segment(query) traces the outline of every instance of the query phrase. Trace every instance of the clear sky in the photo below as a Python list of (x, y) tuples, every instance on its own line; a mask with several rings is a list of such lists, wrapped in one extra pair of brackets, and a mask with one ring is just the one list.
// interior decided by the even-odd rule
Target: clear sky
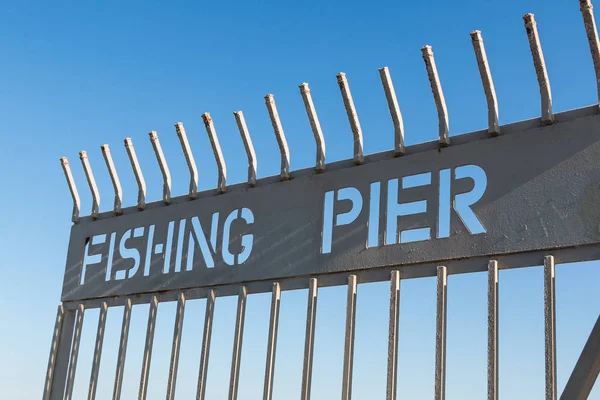
[[(71, 202), (58, 157), (69, 156), (82, 200), (83, 214), (89, 214), (90, 197), (78, 159), (78, 151), (87, 149), (102, 196), (101, 210), (112, 208), (112, 188), (98, 146), (109, 143), (124, 189), (125, 205), (134, 205), (137, 193), (121, 139), (132, 136), (147, 181), (149, 201), (161, 199), (161, 177), (146, 133), (157, 130), (172, 174), (174, 195), (186, 194), (189, 174), (172, 124), (183, 120), (199, 167), (201, 190), (216, 187), (216, 167), (200, 115), (211, 111), (223, 149), (230, 183), (246, 180), (246, 158), (232, 112), (243, 109), (257, 154), (259, 178), (279, 173), (278, 149), (262, 96), (274, 93), (290, 148), (292, 170), (314, 165), (315, 145), (297, 85), (309, 81), (327, 144), (328, 162), (352, 157), (352, 137), (334, 74), (346, 71), (363, 129), (365, 154), (392, 149), (393, 130), (377, 69), (387, 65), (391, 71), (405, 123), (407, 145), (437, 139), (437, 117), (420, 49), (424, 44), (432, 44), (449, 111), (451, 136), (487, 127), (486, 105), (469, 36), (474, 28), (482, 31), (499, 100), (501, 124), (540, 116), (539, 94), (522, 18), (526, 12), (535, 12), (552, 88), (555, 112), (593, 104), (597, 101), (593, 68), (577, 0), (432, 1), (404, 2), (205, 2), (74, 2), (3, 1), (0, 14), (0, 80), (0, 179), (3, 191), (0, 200), (0, 397), (7, 399), (40, 399), (56, 310), (59, 301), (70, 225)], [(503, 399), (542, 399), (544, 390), (542, 269), (531, 268), (500, 272), (500, 392)], [(450, 276), (448, 294), (447, 398), (465, 400), (486, 398), (486, 274)], [(399, 378), (399, 399), (433, 398), (435, 319), (435, 278), (402, 282)], [(594, 262), (557, 266), (558, 382), (561, 391), (600, 310), (600, 264)], [(389, 284), (360, 285), (357, 318), (354, 399), (384, 399)], [(340, 397), (345, 306), (345, 287), (320, 290), (312, 399)], [(299, 398), (307, 291), (283, 292), (274, 394), (277, 399)], [(261, 399), (270, 298), (268, 294), (249, 297), (239, 399)], [(226, 399), (236, 298), (217, 299), (207, 399)], [(205, 301), (201, 299), (187, 304), (177, 396), (184, 399), (194, 398)], [(164, 398), (175, 304), (160, 304), (149, 399)], [(136, 398), (147, 305), (134, 308), (123, 399)], [(122, 310), (109, 311), (98, 398), (110, 397)], [(85, 399), (98, 310), (87, 312), (74, 398)], [(600, 399), (598, 384), (590, 399)]]

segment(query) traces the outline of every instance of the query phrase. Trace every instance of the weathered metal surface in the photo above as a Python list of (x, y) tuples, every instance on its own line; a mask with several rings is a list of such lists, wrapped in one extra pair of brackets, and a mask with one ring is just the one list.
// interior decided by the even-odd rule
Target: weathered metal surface
[(185, 297), (183, 293), (180, 293), (178, 300), (175, 319), (171, 357), (168, 378), (166, 400), (173, 400), (175, 396), (176, 385), (180, 350), (185, 308)]
[(388, 66), (379, 69), (380, 77), (383, 85), (386, 98), (393, 123), (394, 129), (394, 155), (402, 155), (405, 153), (404, 134), (404, 127), (402, 115), (400, 111), (396, 95)]
[(274, 380), (276, 354), (278, 327), (279, 320), (280, 300), (281, 293), (279, 284), (277, 282), (273, 284), (269, 327), (267, 345), (267, 350), (265, 374), (263, 396), (263, 400), (271, 400), (272, 396)]
[(342, 400), (351, 400), (352, 390), (353, 367), (354, 353), (355, 328), (356, 314), (357, 288), (357, 279), (356, 275), (350, 275), (348, 278), (347, 294), (346, 313), (345, 338), (342, 385)]
[(47, 371), (42, 400), (49, 400), (52, 387), (52, 383), (54, 378), (54, 374), (57, 358), (59, 354), (59, 348), (65, 312), (64, 308), (61, 304), (58, 308), (52, 339)]
[(97, 388), (103, 345), (105, 328), (108, 309), (106, 302), (104, 302), (100, 308), (97, 330), (96, 340), (95, 342), (93, 359), (88, 392), (88, 400), (95, 400)]
[(492, 259), (488, 265), (488, 328), (487, 367), (488, 371), (487, 378), (487, 386), (488, 400), (498, 400), (498, 262)]
[(156, 131), (149, 132), (149, 136), (154, 152), (156, 156), (163, 179), (163, 202), (166, 204), (170, 204), (171, 200), (171, 177), (169, 169)]
[(440, 145), (445, 146), (450, 145), (449, 128), (449, 120), (448, 113), (444, 96), (435, 61), (431, 46), (424, 46), (422, 49), (422, 56), (424, 60), (437, 111), (438, 115), (438, 132)]
[(234, 112), (234, 114), (239, 131), (243, 141), (248, 160), (248, 184), (252, 186), (256, 186), (257, 176), (257, 160), (255, 152), (253, 145), (245, 120), (242, 110), (237, 112)]
[(234, 339), (232, 355), (231, 374), (230, 372), (229, 400), (237, 400), (238, 392), (241, 361), (241, 355), (243, 339), (247, 293), (246, 288), (242, 285), (239, 291), (238, 298), (236, 320), (234, 335)]
[(177, 135), (179, 139), (190, 174), (189, 197), (193, 199), (197, 197), (198, 179), (198, 173), (194, 157), (190, 147), (184, 127), (182, 122), (177, 122), (175, 125)]
[(66, 157), (62, 157), (60, 160), (67, 183), (69, 188), (73, 203), (72, 222), (76, 223), (79, 221), (80, 205), (80, 200), (76, 185), (74, 181), (68, 160)]
[(390, 304), (389, 323), (388, 346), (387, 375), (386, 400), (396, 400), (397, 390), (397, 381), (398, 349), (399, 316), (400, 306), (400, 271), (392, 271), (390, 282)]
[(158, 300), (156, 296), (153, 296), (150, 303), (149, 312), (144, 350), (142, 364), (138, 400), (146, 400), (148, 389), (148, 384), (154, 339), (154, 335), (156, 323), (156, 319), (158, 308)]
[(128, 341), (132, 307), (131, 299), (127, 299), (126, 303), (124, 307), (123, 316), (117, 361), (115, 376), (115, 383), (113, 393), (113, 400), (120, 400), (121, 396), (122, 387), (124, 371)]
[(225, 161), (222, 152), (221, 148), (216, 132), (213, 121), (209, 113), (207, 112), (201, 115), (210, 141), (213, 152), (218, 169), (218, 179), (217, 188), (220, 193), (224, 193), (226, 190), (226, 177), (227, 173)]
[(595, 72), (599, 104), (600, 102), (600, 43), (593, 11), (593, 7), (590, 0), (580, 0), (580, 8), (582, 15), (590, 49)]
[(121, 214), (122, 204), (122, 190), (120, 182), (110, 151), (109, 144), (102, 144), (101, 149), (113, 186), (114, 190), (114, 204), (113, 209), (115, 214), (117, 215)]
[(212, 331), (214, 311), (216, 296), (215, 292), (211, 289), (208, 294), (206, 306), (201, 351), (196, 399), (199, 400), (204, 400), (205, 396), (209, 363), (210, 347), (212, 335)]
[(281, 180), (286, 180), (290, 179), (290, 152), (282, 125), (275, 102), (273, 94), (267, 94), (265, 97), (265, 102), (276, 138), (279, 147), (281, 160), (280, 177)]
[(536, 22), (533, 14), (529, 13), (523, 17), (532, 55), (536, 74), (540, 90), (541, 102), (541, 119), (543, 123), (548, 124), (552, 123), (554, 121), (554, 117), (552, 109), (552, 98), (550, 84), (544, 58), (543, 52), (541, 46)]
[(359, 165), (364, 163), (363, 140), (363, 136), (361, 127), (356, 110), (349, 86), (348, 81), (344, 72), (337, 73), (337, 80), (341, 93), (344, 105), (349, 121), (353, 135), (354, 147), (353, 160), (355, 164)]
[[(64, 396), (64, 400), (71, 400), (73, 396), (74, 383), (78, 359), (79, 350), (83, 325), (85, 309), (83, 305), (79, 305), (75, 324), (75, 328), (69, 361), (68, 374), (66, 378), (66, 386)], [(58, 396), (58, 393), (54, 394)]]
[(299, 87), (304, 104), (315, 140), (317, 149), (315, 169), (319, 172), (323, 172), (325, 170), (326, 148), (324, 138), (309, 88), (308, 83), (302, 83)]
[(305, 336), (305, 342), (301, 392), (301, 400), (310, 400), (311, 393), (312, 373), (313, 362), (314, 344), (316, 321), (317, 300), (318, 292), (318, 282), (316, 278), (311, 278), (309, 282), (306, 329)]
[(498, 104), (494, 86), (489, 66), (481, 32), (476, 30), (471, 33), (472, 42), (477, 61), (478, 66), (486, 98), (488, 110), (488, 132), (492, 135), (497, 135), (500, 133), (498, 112)]
[(546, 256), (544, 260), (544, 312), (545, 354), (545, 400), (556, 400), (557, 396), (556, 377), (556, 321), (555, 288), (555, 264), (553, 256)]
[(143, 176), (131, 138), (125, 138), (124, 143), (129, 160), (132, 167), (138, 188), (137, 210), (142, 210), (145, 208), (146, 188), (145, 180)]
[(96, 218), (98, 216), (99, 212), (100, 197), (99, 193), (86, 151), (79, 152), (80, 158), (83, 168), (92, 196), (92, 207), (91, 214), (92, 218)]
[(436, 356), (435, 361), (435, 379), (434, 400), (445, 400), (446, 368), (446, 337), (447, 303), (447, 271), (445, 266), (439, 266), (437, 270), (437, 290), (436, 313), (436, 343), (435, 352)]

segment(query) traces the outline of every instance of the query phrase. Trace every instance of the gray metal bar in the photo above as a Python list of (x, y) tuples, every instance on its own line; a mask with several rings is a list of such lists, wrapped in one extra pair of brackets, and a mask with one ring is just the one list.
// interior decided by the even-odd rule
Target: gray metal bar
[(488, 400), (498, 400), (498, 262), (494, 260), (490, 260), (488, 266), (488, 353), (487, 361), (488, 377), (487, 382), (488, 386)]
[(140, 167), (134, 147), (131, 138), (125, 138), (124, 143), (136, 180), (138, 187), (138, 193), (137, 208), (142, 211), (145, 207), (146, 187), (144, 178)]
[(263, 398), (263, 400), (271, 400), (272, 398), (276, 352), (280, 302), (280, 286), (278, 282), (274, 282), (272, 289), (272, 295), (269, 332), (267, 347), (267, 352), (265, 376)]
[(344, 356), (343, 377), (342, 386), (342, 400), (350, 400), (352, 391), (352, 381), (353, 365), (354, 349), (355, 327), (356, 308), (357, 288), (357, 279), (356, 275), (350, 275), (348, 278), (347, 303), (346, 316), (345, 339)]
[(208, 112), (201, 114), (211, 145), (218, 169), (218, 191), (222, 193), (226, 192), (226, 165), (218, 139), (212, 118)]
[(439, 134), (439, 145), (446, 146), (450, 144), (449, 131), (449, 119), (445, 100), (438, 73), (434, 57), (431, 46), (427, 45), (421, 49), (423, 58), (425, 62), (426, 67), (430, 84), (433, 94), (438, 114)]
[(193, 156), (184, 127), (182, 122), (177, 122), (175, 125), (177, 135), (179, 139), (190, 174), (189, 197), (193, 199), (197, 197), (198, 181), (198, 173), (194, 157)]
[(59, 304), (57, 312), (51, 345), (51, 347), (47, 369), (46, 379), (44, 386), (43, 400), (48, 400), (50, 397), (50, 393), (52, 389), (52, 385), (54, 374), (55, 367), (58, 354), (59, 350), (59, 345), (61, 338), (62, 329), (64, 316), (65, 311), (63, 306)]
[(583, 400), (587, 399), (600, 372), (600, 314), (595, 324), (570, 377), (560, 398), (562, 400)]
[[(53, 368), (47, 371), (51, 376), (50, 380), (46, 382), (44, 389), (43, 400), (64, 400), (65, 389), (69, 364), (75, 324), (76, 309), (68, 309), (64, 306), (60, 306), (64, 310), (54, 364)], [(52, 359), (50, 357), (49, 364)]]
[(354, 151), (353, 160), (355, 164), (359, 165), (364, 163), (363, 144), (363, 136), (361, 127), (350, 90), (346, 75), (343, 71), (336, 75), (337, 80), (342, 96), (345, 108), (350, 124), (353, 135), (354, 143)]
[(248, 160), (248, 184), (252, 186), (256, 186), (257, 174), (257, 161), (255, 151), (253, 145), (245, 120), (244, 116), (242, 111), (238, 111), (233, 113), (235, 117), (238, 128), (243, 141)]
[(101, 145), (101, 149), (113, 186), (115, 194), (114, 203), (114, 207), (113, 209), (115, 214), (118, 215), (122, 213), (122, 190), (120, 182), (110, 151), (108, 144)]
[(379, 72), (389, 109), (392, 119), (394, 127), (394, 155), (399, 156), (405, 154), (404, 135), (404, 128), (402, 115), (400, 111), (395, 91), (389, 70), (387, 66), (379, 69)]
[(97, 218), (99, 212), (100, 196), (88, 158), (86, 150), (79, 152), (80, 158), (86, 177), (92, 196), (92, 209), (91, 214), (92, 218)]
[(168, 379), (166, 400), (170, 400), (174, 399), (176, 386), (181, 340), (185, 308), (185, 297), (183, 293), (180, 293), (177, 306), (174, 328), (173, 340), (171, 358)]
[(498, 104), (495, 89), (490, 70), (482, 36), (480, 31), (476, 30), (470, 34), (478, 66), (487, 102), (488, 112), (488, 132), (493, 136), (500, 134), (498, 111)]
[(83, 305), (79, 305), (77, 312), (74, 335), (69, 363), (68, 375), (67, 376), (65, 393), (64, 400), (71, 400), (73, 395), (74, 382), (77, 364), (80, 342), (85, 310)]
[(435, 374), (435, 400), (445, 400), (445, 383), (446, 351), (446, 325), (447, 309), (446, 305), (447, 297), (447, 271), (445, 266), (438, 266), (437, 273), (437, 301), (436, 324), (436, 351)]
[(301, 400), (310, 400), (311, 392), (313, 358), (314, 346), (314, 341), (316, 322), (317, 299), (318, 291), (318, 282), (316, 278), (311, 278), (309, 282), (307, 316), (305, 340), (304, 357), (301, 393)]
[(171, 201), (171, 177), (169, 169), (156, 131), (149, 132), (149, 137), (157, 159), (163, 178), (163, 202), (168, 205)]
[(280, 176), (281, 180), (285, 180), (290, 179), (290, 154), (287, 142), (279, 116), (273, 95), (268, 93), (265, 97), (265, 102), (279, 147), (281, 156), (281, 169)]
[(150, 370), (152, 351), (153, 346), (157, 312), (158, 304), (158, 300), (156, 296), (153, 296), (150, 304), (149, 313), (144, 351), (142, 365), (138, 400), (146, 400), (148, 388), (148, 381)]
[(316, 143), (316, 161), (315, 168), (317, 172), (322, 172), (325, 170), (326, 148), (323, 134), (309, 88), (308, 83), (301, 83), (299, 86), (301, 94), (311, 127)]
[(120, 400), (121, 394), (124, 371), (126, 356), (130, 323), (132, 307), (131, 299), (128, 298), (124, 307), (123, 318), (119, 347), (115, 377), (115, 384), (113, 392), (113, 400)]
[(395, 400), (397, 396), (397, 375), (398, 353), (398, 340), (399, 322), (400, 300), (400, 271), (391, 271), (390, 294), (390, 309), (389, 324), (388, 347), (387, 381), (386, 400)]
[(580, 9), (582, 14), (591, 53), (595, 71), (599, 104), (600, 102), (600, 43), (593, 11), (593, 6), (590, 0), (580, 0)]
[(228, 400), (237, 400), (240, 368), (245, 317), (247, 291), (245, 286), (241, 286), (239, 291), (238, 298), (237, 311), (234, 340), (232, 356), (231, 372), (230, 376), (229, 395)]
[(552, 109), (552, 100), (550, 84), (545, 64), (544, 57), (541, 46), (536, 22), (533, 14), (529, 13), (523, 17), (526, 30), (532, 55), (535, 69), (540, 90), (541, 100), (541, 119), (543, 124), (550, 124), (554, 121), (554, 117)]
[(199, 400), (204, 400), (205, 396), (207, 375), (209, 362), (209, 356), (211, 339), (215, 300), (215, 292), (211, 289), (208, 294), (206, 306), (204, 328), (202, 346), (200, 364), (198, 383), (196, 399)]
[(94, 400), (96, 396), (97, 385), (99, 373), (102, 351), (107, 314), (108, 307), (105, 301), (101, 306), (99, 316), (97, 332), (93, 358), (88, 395), (88, 400)]
[(545, 328), (545, 386), (546, 400), (556, 400), (557, 396), (556, 379), (556, 327), (555, 323), (556, 319), (555, 298), (555, 265), (553, 256), (546, 256), (544, 259), (544, 306)]
[(79, 220), (80, 204), (80, 200), (79, 196), (72, 174), (69, 164), (68, 159), (65, 157), (60, 158), (60, 159), (64, 174), (67, 181), (73, 202), (72, 222), (77, 223)]

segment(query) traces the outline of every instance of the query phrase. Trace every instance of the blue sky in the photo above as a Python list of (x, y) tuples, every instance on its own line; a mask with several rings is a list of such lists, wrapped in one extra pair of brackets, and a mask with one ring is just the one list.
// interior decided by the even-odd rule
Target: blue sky
[[(259, 178), (279, 173), (278, 149), (262, 96), (274, 93), (290, 148), (292, 170), (314, 165), (314, 141), (298, 89), (300, 82), (309, 82), (326, 141), (328, 162), (352, 157), (352, 137), (334, 75), (343, 70), (347, 75), (363, 129), (366, 154), (393, 148), (393, 130), (377, 69), (389, 65), (404, 119), (407, 145), (437, 139), (437, 117), (420, 49), (426, 43), (433, 48), (450, 115), (450, 136), (487, 127), (486, 105), (469, 36), (474, 28), (482, 31), (500, 105), (500, 122), (507, 123), (540, 116), (539, 94), (522, 18), (527, 11), (535, 13), (551, 82), (555, 112), (597, 103), (595, 77), (577, 1), (507, 0), (500, 2), (430, 0), (417, 2), (295, 2), (228, 3), (170, 2), (2, 2), (0, 17), (0, 57), (2, 68), (0, 99), (0, 177), (4, 195), (0, 197), (0, 294), (0, 386), (5, 399), (38, 399), (41, 395), (56, 307), (59, 301), (70, 223), (71, 202), (58, 159), (69, 156), (82, 199), (83, 215), (89, 212), (91, 201), (76, 154), (87, 149), (102, 196), (101, 210), (112, 208), (112, 189), (98, 146), (109, 143), (123, 186), (126, 206), (135, 204), (136, 186), (121, 141), (132, 136), (147, 181), (149, 201), (160, 200), (163, 183), (146, 132), (157, 130), (173, 177), (173, 194), (187, 192), (188, 174), (173, 124), (183, 121), (199, 167), (200, 189), (214, 188), (217, 181), (216, 167), (200, 115), (207, 110), (212, 114), (228, 168), (228, 182), (240, 182), (246, 179), (246, 158), (232, 112), (243, 109), (257, 154)], [(500, 272), (500, 394), (505, 399), (542, 399), (544, 390), (542, 269), (531, 268)], [(447, 399), (483, 399), (486, 391), (486, 274), (449, 277)], [(435, 279), (421, 279), (402, 282), (399, 397), (417, 399), (433, 397)], [(600, 310), (600, 265), (595, 262), (557, 266), (558, 384), (563, 387)], [(388, 283), (360, 285), (357, 318), (354, 399), (384, 398), (387, 325)], [(345, 305), (345, 287), (320, 290), (312, 399), (327, 399), (340, 396)], [(274, 394), (277, 399), (297, 398), (300, 390), (306, 291), (283, 292)], [(261, 398), (270, 296), (260, 295), (249, 298), (239, 400)], [(235, 298), (217, 299), (207, 399), (226, 398), (235, 308)], [(188, 302), (177, 395), (181, 398), (191, 398), (195, 385), (205, 301)], [(149, 398), (164, 398), (175, 305), (161, 303)], [(147, 307), (135, 307), (123, 398), (134, 398), (137, 389)], [(117, 344), (121, 309), (109, 313), (98, 399), (109, 397)], [(74, 398), (85, 398), (98, 310), (87, 313)], [(589, 398), (600, 399), (598, 387)]]

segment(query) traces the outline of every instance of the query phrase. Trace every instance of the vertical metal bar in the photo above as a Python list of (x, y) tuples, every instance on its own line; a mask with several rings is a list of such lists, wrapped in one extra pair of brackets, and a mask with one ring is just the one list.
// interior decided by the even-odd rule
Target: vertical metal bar
[(218, 139), (212, 118), (208, 112), (201, 114), (211, 145), (218, 169), (218, 188), (219, 192), (224, 193), (226, 190), (226, 165)]
[(446, 355), (446, 323), (447, 309), (446, 305), (447, 295), (447, 271), (445, 266), (438, 266), (437, 271), (437, 302), (436, 325), (436, 351), (435, 374), (435, 400), (445, 400), (445, 377)]
[(352, 382), (353, 364), (354, 348), (355, 326), (356, 308), (357, 286), (357, 279), (356, 275), (350, 275), (348, 278), (347, 305), (346, 316), (345, 339), (343, 376), (342, 389), (342, 400), (350, 400), (352, 391)]
[(487, 102), (488, 114), (488, 131), (493, 137), (500, 133), (498, 113), (498, 104), (494, 86), (488, 62), (483, 40), (480, 31), (476, 30), (470, 34), (483, 86)]
[(265, 376), (263, 398), (263, 400), (271, 400), (272, 398), (276, 352), (278, 326), (280, 303), (280, 286), (278, 282), (273, 283), (270, 319), (269, 333), (267, 347), (267, 352)]
[(82, 329), (84, 316), (84, 307), (81, 303), (78, 307), (74, 334), (72, 347), (67, 378), (66, 385), (64, 400), (72, 400), (75, 375), (76, 371), (80, 342)]
[(361, 127), (350, 90), (348, 82), (345, 73), (341, 72), (336, 75), (337, 80), (342, 96), (345, 108), (353, 134), (354, 144), (354, 152), (353, 159), (355, 164), (359, 165), (364, 163), (363, 144), (363, 136)]
[(243, 337), (247, 292), (245, 286), (241, 286), (239, 291), (238, 298), (236, 322), (232, 358), (229, 392), (228, 400), (236, 400), (238, 392), (239, 375), (241, 360), (241, 356)]
[(131, 299), (128, 298), (124, 307), (123, 318), (119, 347), (115, 377), (115, 384), (113, 392), (113, 400), (120, 400), (122, 387), (127, 348), (132, 306)]
[(290, 154), (287, 142), (279, 116), (273, 95), (268, 93), (265, 97), (265, 102), (276, 137), (280, 151), (281, 159), (281, 169), (280, 176), (281, 180), (285, 180), (290, 179)]
[(206, 306), (205, 319), (201, 354), (199, 374), (196, 400), (204, 400), (206, 388), (206, 380), (207, 376), (212, 329), (215, 301), (215, 292), (211, 289), (208, 294)]
[(488, 264), (488, 352), (487, 363), (488, 375), (488, 400), (498, 400), (498, 263), (494, 260), (490, 260)]
[(556, 379), (556, 327), (555, 322), (556, 318), (555, 299), (555, 265), (553, 256), (546, 256), (544, 260), (544, 306), (545, 328), (545, 386), (546, 400), (556, 400), (557, 396)]
[(55, 366), (58, 354), (64, 316), (64, 309), (62, 305), (59, 305), (58, 308), (57, 313), (51, 346), (44, 389), (43, 400), (48, 400), (51, 392)]
[(394, 155), (399, 156), (405, 154), (404, 135), (404, 130), (403, 119), (399, 107), (391, 76), (389, 72), (389, 68), (387, 66), (379, 69), (380, 77), (383, 85), (386, 98), (394, 127)]
[(63, 171), (68, 184), (72, 199), (73, 203), (72, 222), (76, 223), (79, 221), (80, 203), (80, 199), (78, 193), (72, 174), (69, 164), (68, 160), (65, 156), (60, 159)]
[(580, 8), (583, 18), (593, 62), (595, 71), (599, 104), (600, 102), (600, 43), (593, 11), (591, 0), (580, 0)]
[(433, 53), (431, 46), (427, 45), (421, 49), (423, 58), (424, 59), (432, 91), (438, 114), (439, 134), (439, 145), (446, 146), (450, 144), (449, 131), (449, 119), (445, 100), (438, 73)]
[(313, 133), (316, 143), (317, 152), (316, 153), (316, 161), (315, 168), (317, 172), (323, 172), (325, 168), (326, 149), (323, 135), (316, 111), (309, 88), (308, 83), (302, 83), (299, 87)]
[(97, 385), (99, 373), (105, 328), (107, 315), (107, 303), (103, 302), (100, 307), (100, 310), (98, 324), (94, 353), (92, 366), (88, 394), (88, 400), (94, 400), (96, 396)]
[(92, 210), (91, 215), (93, 218), (97, 218), (99, 211), (100, 197), (99, 193), (93, 174), (88, 158), (86, 150), (79, 152), (80, 158), (86, 177), (92, 196)]
[(256, 186), (257, 172), (257, 161), (255, 151), (253, 145), (245, 120), (244, 116), (242, 111), (238, 111), (233, 113), (235, 117), (238, 128), (243, 141), (248, 160), (248, 184), (252, 186)]
[(177, 135), (179, 139), (186, 161), (190, 174), (189, 197), (193, 199), (197, 197), (198, 179), (198, 173), (194, 157), (193, 156), (184, 127), (182, 122), (177, 122), (175, 125)]
[(181, 338), (184, 317), (185, 305), (185, 297), (183, 293), (179, 293), (174, 329), (172, 349), (166, 397), (167, 400), (173, 400), (175, 396), (176, 383), (177, 377), (179, 356), (180, 352)]
[(114, 206), (113, 210), (116, 215), (120, 215), (122, 212), (122, 190), (120, 182), (110, 151), (108, 143), (101, 145), (101, 149), (113, 186), (115, 194), (114, 202)]
[(158, 300), (156, 296), (153, 296), (150, 303), (149, 313), (143, 358), (140, 383), (138, 399), (141, 400), (145, 400), (147, 396), (148, 386), (148, 382), (154, 337), (158, 304)]
[(395, 400), (397, 395), (397, 375), (398, 353), (398, 339), (399, 321), (400, 299), (400, 271), (392, 271), (391, 275), (390, 290), (390, 307), (389, 324), (388, 347), (387, 381), (386, 400)]
[[(50, 381), (46, 383), (44, 390), (43, 400), (64, 400), (65, 389), (71, 352), (71, 348), (75, 323), (76, 310), (72, 309), (65, 309), (63, 315), (54, 364), (53, 369), (48, 371), (52, 375)], [(50, 364), (51, 359), (48, 360)]]
[(302, 381), (301, 394), (301, 400), (310, 400), (312, 375), (314, 345), (314, 341), (316, 322), (317, 298), (318, 292), (318, 283), (316, 278), (311, 278), (309, 282), (306, 329), (305, 340), (304, 357)]
[(145, 207), (146, 187), (144, 178), (140, 167), (134, 147), (131, 138), (125, 138), (124, 143), (136, 180), (138, 188), (138, 193), (137, 208), (142, 211)]
[(149, 132), (149, 137), (157, 159), (163, 178), (163, 202), (168, 205), (171, 201), (171, 177), (169, 169), (156, 131)]
[(552, 100), (550, 84), (545, 64), (544, 57), (541, 46), (536, 22), (533, 14), (529, 13), (523, 17), (526, 30), (532, 55), (536, 74), (540, 90), (541, 100), (541, 119), (543, 124), (550, 124), (554, 121), (554, 117), (552, 109)]

